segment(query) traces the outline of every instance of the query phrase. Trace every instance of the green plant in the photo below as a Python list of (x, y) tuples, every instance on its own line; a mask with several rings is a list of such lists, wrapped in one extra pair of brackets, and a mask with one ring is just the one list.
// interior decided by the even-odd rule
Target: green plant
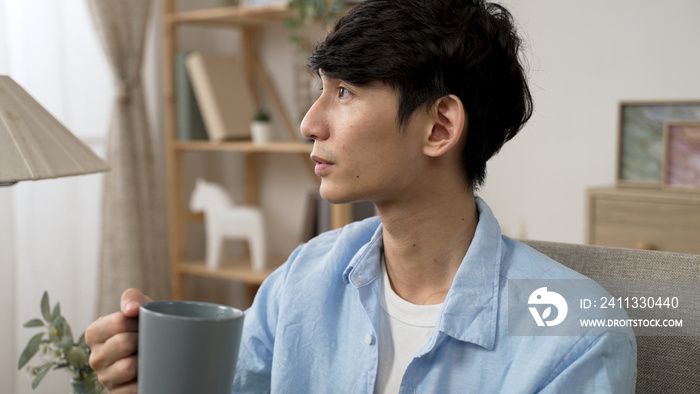
[(259, 109), (255, 114), (253, 118), (254, 121), (257, 121), (266, 122), (270, 121), (270, 117), (269, 113), (265, 110), (263, 109)]
[(295, 32), (291, 38), (293, 42), (299, 44), (301, 41), (300, 29), (315, 23), (319, 23), (327, 28), (333, 25), (336, 21), (348, 8), (350, 2), (346, 0), (291, 0), (288, 4), (290, 13), (286, 21), (286, 26), (291, 30)]
[(85, 382), (92, 388), (92, 393), (102, 393), (104, 389), (97, 380), (94, 370), (89, 366), (88, 361), (90, 350), (85, 341), (83, 333), (75, 343), (70, 326), (61, 314), (60, 304), (56, 303), (52, 311), (50, 308), (48, 292), (44, 292), (40, 307), (42, 318), (32, 319), (25, 323), (23, 327), (32, 328), (43, 327), (44, 331), (36, 334), (30, 340), (19, 358), (18, 369), (22, 369), (31, 360), (36, 356), (43, 361), (37, 366), (27, 366), (27, 371), (32, 379), (32, 389), (36, 388), (42, 380), (51, 369), (68, 369), (73, 375), (74, 380)]

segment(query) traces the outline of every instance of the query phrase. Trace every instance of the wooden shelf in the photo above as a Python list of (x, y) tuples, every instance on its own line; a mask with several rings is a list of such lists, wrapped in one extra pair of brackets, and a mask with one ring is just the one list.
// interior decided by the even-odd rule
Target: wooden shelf
[(227, 141), (223, 142), (201, 141), (175, 141), (175, 149), (182, 151), (230, 151), (245, 152), (268, 153), (311, 153), (314, 144), (302, 142), (274, 142), (263, 144), (256, 144), (250, 141)]
[(264, 280), (269, 275), (284, 262), (285, 257), (272, 257), (268, 263), (268, 267), (264, 271), (260, 272), (253, 271), (250, 261), (246, 258), (242, 258), (226, 259), (220, 268), (215, 269), (207, 267), (204, 261), (196, 261), (182, 262), (176, 265), (181, 274), (185, 274), (212, 278), (237, 281), (252, 285), (260, 285)]
[[(162, 68), (168, 185), (169, 253), (172, 299), (188, 299), (187, 288), (187, 277), (195, 276), (242, 282), (253, 291), (275, 269), (283, 262), (284, 258), (272, 258), (267, 269), (262, 272), (254, 272), (248, 258), (228, 259), (221, 267), (214, 269), (208, 268), (204, 261), (189, 261), (185, 258), (190, 254), (187, 230), (190, 225), (202, 223), (202, 214), (194, 214), (186, 210), (184, 152), (199, 152), (203, 155), (213, 152), (242, 152), (244, 157), (242, 164), (242, 186), (245, 204), (256, 205), (260, 203), (260, 180), (264, 176), (259, 169), (258, 157), (264, 154), (297, 154), (303, 160), (308, 173), (317, 184), (321, 181), (314, 173), (313, 163), (308, 157), (313, 149), (313, 144), (301, 140), (298, 124), (292, 120), (273, 80), (265, 68), (258, 55), (257, 39), (260, 30), (273, 26), (281, 26), (290, 14), (287, 4), (278, 4), (262, 6), (232, 6), (183, 11), (177, 8), (178, 0), (162, 0), (163, 28), (163, 59)], [(261, 82), (264, 93), (271, 101), (288, 135), (288, 142), (275, 142), (264, 144), (255, 144), (251, 141), (180, 141), (176, 139), (177, 124), (175, 95), (174, 58), (181, 49), (179, 43), (179, 29), (189, 25), (233, 28), (240, 31), (239, 54), (243, 60), (247, 82), (253, 92), (257, 82)], [(334, 206), (332, 213), (332, 226), (339, 227), (351, 221), (350, 206)], [(261, 97), (254, 96), (255, 105), (261, 107)]]
[(273, 5), (249, 6), (241, 6), (221, 7), (187, 11), (176, 12), (166, 16), (166, 23), (176, 24), (228, 25), (245, 26), (255, 26), (277, 24), (284, 22), (288, 15), (288, 9), (286, 4), (275, 4)]

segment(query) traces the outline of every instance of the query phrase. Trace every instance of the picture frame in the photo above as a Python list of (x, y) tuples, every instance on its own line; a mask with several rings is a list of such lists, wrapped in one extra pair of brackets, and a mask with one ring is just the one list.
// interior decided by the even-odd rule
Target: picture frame
[(689, 121), (687, 120), (669, 120), (664, 123), (663, 138), (664, 151), (663, 172), (663, 188), (683, 189), (697, 191), (700, 187), (700, 120)]
[(663, 140), (664, 122), (671, 119), (680, 120), (700, 120), (700, 100), (690, 100), (686, 101), (641, 101), (637, 102), (627, 101), (620, 102), (619, 107), (617, 182), (619, 186), (647, 187), (660, 188), (663, 180), (664, 147)]

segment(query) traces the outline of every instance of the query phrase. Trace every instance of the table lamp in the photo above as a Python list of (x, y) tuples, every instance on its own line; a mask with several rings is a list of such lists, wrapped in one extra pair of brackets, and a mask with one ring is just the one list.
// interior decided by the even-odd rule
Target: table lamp
[(46, 110), (19, 85), (8, 76), (0, 76), (0, 186), (8, 186), (23, 180), (35, 180), (101, 172), (108, 170), (108, 165)]

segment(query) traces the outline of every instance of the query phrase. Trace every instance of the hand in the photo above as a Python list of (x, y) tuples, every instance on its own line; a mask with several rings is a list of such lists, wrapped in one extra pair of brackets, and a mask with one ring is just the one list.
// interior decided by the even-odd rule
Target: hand
[(101, 317), (90, 325), (85, 332), (85, 340), (91, 350), (89, 361), (90, 366), (96, 371), (99, 381), (113, 394), (137, 393), (137, 363), (138, 337), (138, 317), (140, 305), (152, 300), (135, 289), (128, 289), (123, 294), (121, 300), (121, 311)]

